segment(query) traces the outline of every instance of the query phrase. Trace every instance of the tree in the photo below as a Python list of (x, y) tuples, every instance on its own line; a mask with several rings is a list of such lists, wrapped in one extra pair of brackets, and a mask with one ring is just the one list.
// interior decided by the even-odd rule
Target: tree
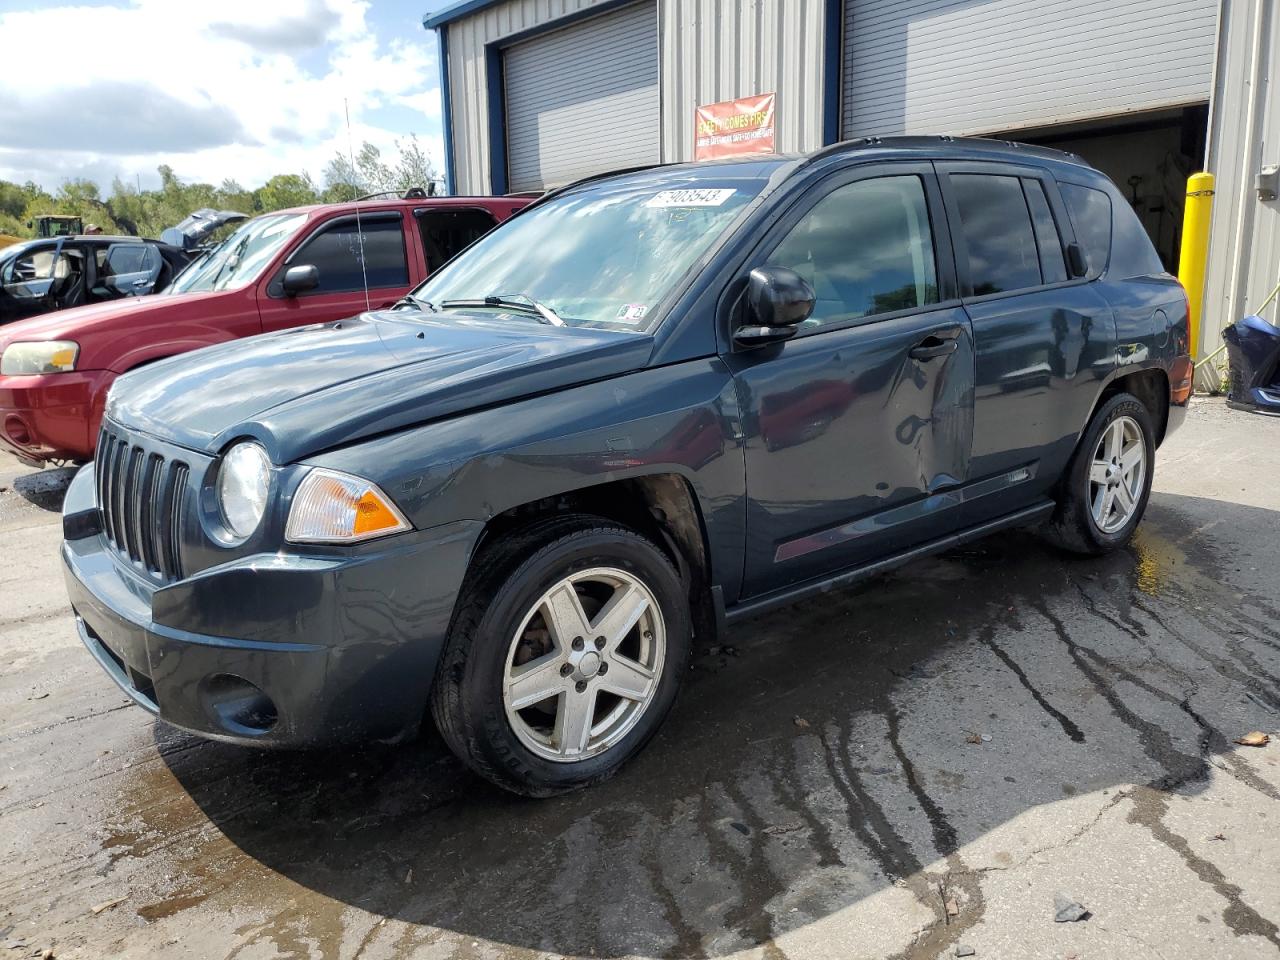
[(156, 168), (161, 181), (158, 190), (140, 190), (137, 185), (115, 177), (106, 200), (98, 183), (85, 179), (68, 179), (52, 195), (33, 182), (19, 184), (0, 180), (0, 233), (31, 237), (35, 231), (26, 224), (41, 214), (72, 214), (107, 231), (154, 237), (204, 206), (240, 212), (249, 215), (320, 202), (349, 201), (365, 194), (386, 191), (400, 193), (415, 186), (428, 189), (439, 179), (435, 169), (413, 133), (406, 138), (395, 142), (396, 155), (386, 160), (376, 146), (365, 141), (353, 158), (337, 152), (323, 171), (323, 192), (307, 173), (277, 174), (256, 190), (249, 190), (233, 179), (224, 179), (220, 185), (183, 182), (168, 164)]
[(307, 174), (281, 174), (273, 177), (254, 193), (257, 209), (266, 212), (319, 202), (319, 195), (315, 184)]
[(416, 186), (430, 191), (432, 182), (439, 179), (433, 165), (422, 149), (415, 134), (411, 133), (407, 139), (395, 141), (398, 155), (393, 166), (384, 162), (378, 148), (366, 140), (353, 158), (340, 152), (334, 154), (324, 173), (325, 190), (324, 199), (329, 202), (354, 199), (365, 194), (381, 192), (401, 193)]

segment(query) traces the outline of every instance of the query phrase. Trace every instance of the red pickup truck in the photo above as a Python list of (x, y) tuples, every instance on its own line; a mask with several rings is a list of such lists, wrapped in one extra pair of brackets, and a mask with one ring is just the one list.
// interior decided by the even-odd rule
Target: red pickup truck
[(68, 309), (0, 327), (0, 444), (31, 466), (53, 461), (91, 460), (107, 393), (117, 376), (142, 364), (225, 341), (294, 326), (337, 320), (363, 312), (367, 304), (374, 309), (389, 307), (454, 254), (532, 201), (525, 197), (427, 197), (302, 207), (259, 216), (243, 224), (221, 244), (195, 261), (161, 294)]

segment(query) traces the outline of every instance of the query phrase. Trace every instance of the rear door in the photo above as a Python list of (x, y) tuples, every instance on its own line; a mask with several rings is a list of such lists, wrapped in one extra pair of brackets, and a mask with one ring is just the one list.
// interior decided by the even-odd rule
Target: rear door
[(139, 242), (113, 243), (104, 250), (100, 248), (96, 251), (97, 274), (91, 294), (94, 300), (105, 300), (149, 294), (153, 291), (160, 274), (163, 261), (158, 251), (149, 244)]
[[(340, 215), (315, 226), (260, 289), (258, 302), (264, 331), (345, 318), (364, 312), (366, 308), (379, 309), (389, 307), (412, 287), (402, 212), (397, 210)], [(283, 275), (291, 266), (314, 265), (319, 272), (319, 287), (295, 296), (285, 296), (282, 285)]]
[(778, 346), (730, 353), (725, 359), (735, 375), (746, 433), (748, 547), (744, 572), (744, 595), (750, 596), (879, 558), (952, 531), (960, 524), (957, 490), (967, 478), (974, 359), (969, 322), (955, 295), (951, 254), (940, 195), (930, 163), (888, 163), (856, 167), (829, 177), (777, 223), (746, 269), (767, 264), (795, 269), (818, 294), (814, 313), (795, 338)]
[(972, 324), (977, 359), (975, 385), (971, 476), (987, 494), (968, 499), (965, 523), (980, 522), (1034, 503), (1052, 487), (1070, 455), (1103, 381), (1114, 364), (1115, 328), (1110, 309), (1088, 280), (1069, 278), (1064, 249), (1075, 238), (1053, 179), (1043, 168), (1007, 164), (958, 162), (938, 164), (952, 230), (961, 293)]

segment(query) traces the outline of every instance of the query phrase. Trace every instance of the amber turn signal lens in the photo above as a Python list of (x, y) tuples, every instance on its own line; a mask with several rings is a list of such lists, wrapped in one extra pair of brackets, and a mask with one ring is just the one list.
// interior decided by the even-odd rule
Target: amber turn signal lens
[(330, 470), (318, 468), (312, 470), (303, 480), (294, 496), (286, 529), (286, 540), (297, 543), (352, 543), (413, 529), (394, 503), (376, 486), (358, 477)]

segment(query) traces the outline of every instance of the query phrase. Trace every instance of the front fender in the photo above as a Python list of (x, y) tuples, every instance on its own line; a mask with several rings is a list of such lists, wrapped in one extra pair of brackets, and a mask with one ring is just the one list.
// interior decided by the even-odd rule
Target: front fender
[(728, 590), (736, 569), (740, 575), (745, 516), (745, 464), (735, 391), (730, 373), (716, 357), (636, 373), (483, 410), (339, 449), (309, 459), (305, 462), (370, 478), (392, 497), (413, 524), (420, 529), (460, 520), (486, 521), (515, 507), (606, 483), (655, 474), (676, 474), (687, 480), (699, 502), (710, 542), (713, 577)]

